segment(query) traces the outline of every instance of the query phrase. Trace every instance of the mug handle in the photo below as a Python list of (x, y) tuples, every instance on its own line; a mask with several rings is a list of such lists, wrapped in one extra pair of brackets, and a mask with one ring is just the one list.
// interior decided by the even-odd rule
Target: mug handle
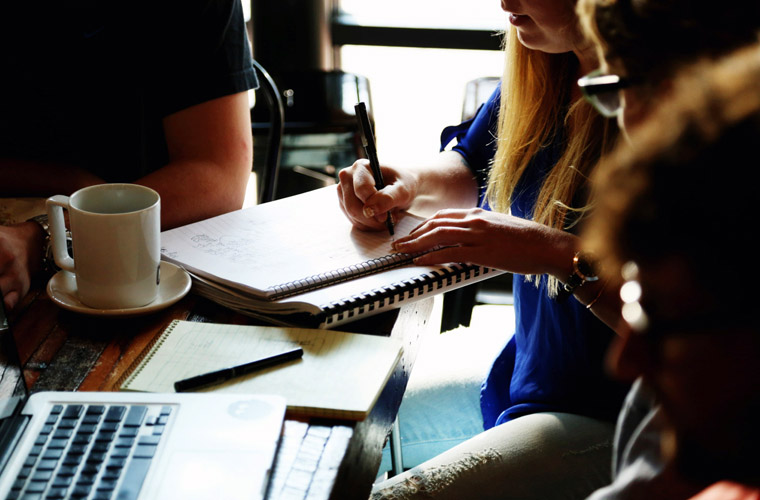
[(56, 195), (46, 200), (46, 205), (48, 216), (48, 220), (51, 232), (51, 239), (55, 263), (62, 269), (72, 272), (75, 272), (74, 260), (69, 256), (67, 247), (65, 223), (63, 215), (63, 209), (69, 207), (69, 197), (62, 195)]

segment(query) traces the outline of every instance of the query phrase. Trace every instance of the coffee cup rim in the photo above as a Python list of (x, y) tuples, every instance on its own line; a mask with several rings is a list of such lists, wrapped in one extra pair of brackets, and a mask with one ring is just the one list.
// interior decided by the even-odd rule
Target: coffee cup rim
[[(69, 196), (69, 210), (76, 211), (84, 214), (107, 217), (110, 216), (120, 216), (137, 213), (149, 210), (154, 208), (160, 204), (160, 196), (158, 192), (147, 186), (131, 183), (107, 183), (103, 184), (97, 184), (79, 189)], [(75, 205), (77, 198), (92, 190), (102, 190), (105, 189), (111, 190), (122, 189), (126, 189), (137, 190), (147, 192), (155, 197), (154, 201), (149, 205), (139, 209), (116, 213), (102, 213), (81, 208)]]

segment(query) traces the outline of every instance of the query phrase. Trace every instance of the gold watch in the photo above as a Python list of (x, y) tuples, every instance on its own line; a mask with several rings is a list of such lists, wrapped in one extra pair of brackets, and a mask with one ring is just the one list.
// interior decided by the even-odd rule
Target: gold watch
[(581, 252), (576, 252), (573, 258), (573, 271), (566, 281), (558, 293), (557, 300), (565, 300), (576, 291), (575, 290), (587, 282), (593, 282), (599, 279), (596, 268), (596, 260), (589, 254)]

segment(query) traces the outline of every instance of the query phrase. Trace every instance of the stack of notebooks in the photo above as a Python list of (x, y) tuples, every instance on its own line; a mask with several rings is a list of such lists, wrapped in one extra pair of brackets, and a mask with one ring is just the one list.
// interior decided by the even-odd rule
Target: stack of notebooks
[[(412, 262), (416, 255), (394, 253), (391, 248), (392, 240), (387, 231), (369, 232), (355, 229), (341, 211), (335, 185), (288, 198), (229, 213), (162, 233), (162, 258), (186, 269), (193, 278), (195, 292), (231, 309), (280, 325), (328, 328), (435, 294), (450, 290), (488, 278), (501, 272), (486, 267), (453, 263), (440, 266), (415, 266)], [(397, 220), (395, 237), (402, 237), (412, 231), (423, 219), (408, 213), (401, 213)]]

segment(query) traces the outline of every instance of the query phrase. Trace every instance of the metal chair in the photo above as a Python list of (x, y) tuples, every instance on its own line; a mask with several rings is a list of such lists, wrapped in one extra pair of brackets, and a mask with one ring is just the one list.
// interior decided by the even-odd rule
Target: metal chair
[(259, 169), (256, 165), (252, 166), (258, 175), (258, 191), (257, 203), (264, 203), (274, 200), (276, 195), (276, 190), (282, 150), (282, 143), (284, 132), (284, 107), (280, 92), (271, 76), (255, 59), (253, 63), (259, 78), (260, 89), (268, 107), (271, 125), (268, 132), (266, 158), (264, 168)]

